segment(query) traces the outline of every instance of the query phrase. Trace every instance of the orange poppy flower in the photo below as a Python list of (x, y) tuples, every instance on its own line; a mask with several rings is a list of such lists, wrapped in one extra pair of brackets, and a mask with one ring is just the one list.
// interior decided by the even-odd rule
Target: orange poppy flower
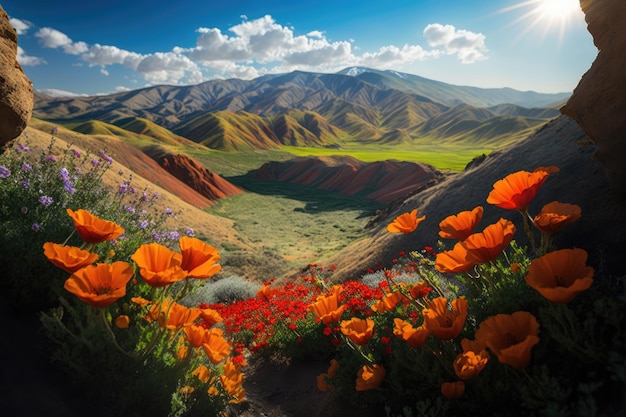
[(318, 297), (317, 301), (313, 303), (309, 306), (316, 316), (319, 317), (324, 324), (328, 324), (338, 322), (347, 306), (346, 304), (339, 306), (339, 296), (337, 292), (330, 295)]
[(374, 364), (372, 365), (365, 365), (359, 370), (357, 374), (356, 387), (356, 391), (365, 391), (374, 389), (378, 388), (386, 376), (386, 370), (382, 365)]
[(165, 327), (171, 330), (187, 327), (192, 325), (195, 320), (200, 316), (200, 309), (196, 308), (189, 308), (176, 302), (172, 302), (169, 306), (167, 313), (167, 317), (165, 321)]
[(325, 392), (330, 391), (330, 392), (334, 391), (334, 386), (328, 383), (328, 379), (330, 379), (334, 377), (339, 366), (339, 362), (335, 359), (331, 359), (329, 367), (327, 373), (318, 375), (317, 378), (317, 387), (319, 391)]
[(151, 302), (141, 297), (133, 297), (131, 298), (131, 302), (140, 305), (138, 306), (145, 307), (152, 303)]
[(270, 287), (269, 285), (263, 285), (263, 286), (260, 290), (256, 292), (256, 295), (261, 299), (267, 302), (269, 302), (270, 298), (272, 297), (274, 292)]
[(405, 234), (413, 232), (418, 227), (419, 223), (425, 219), (425, 215), (417, 219), (417, 209), (415, 209), (410, 212), (405, 213), (395, 218), (392, 223), (387, 226), (387, 230), (392, 233), (405, 233)]
[(439, 272), (446, 273), (457, 273), (469, 271), (476, 265), (474, 258), (469, 255), (466, 245), (462, 242), (457, 242), (452, 250), (437, 253), (435, 263), (435, 267)]
[(68, 291), (77, 296), (80, 300), (89, 304), (95, 307), (106, 307), (126, 295), (126, 286), (128, 282), (134, 275), (134, 270), (133, 266), (125, 262), (119, 261), (110, 264), (100, 263), (96, 265), (89, 265), (75, 272), (65, 281), (64, 288)]
[(139, 266), (140, 276), (150, 285), (154, 287), (161, 287), (166, 286), (186, 278), (186, 272), (181, 268), (182, 256), (164, 246), (157, 243), (141, 245), (130, 258)]
[(425, 297), (429, 292), (433, 290), (433, 289), (427, 282), (423, 281), (422, 281), (415, 284), (409, 288), (409, 293), (413, 299), (417, 299)]
[(57, 267), (71, 274), (80, 269), (95, 262), (99, 258), (98, 254), (92, 253), (74, 246), (66, 246), (51, 242), (47, 242), (43, 244), (44, 254), (49, 261)]
[(468, 253), (468, 257), (476, 263), (484, 263), (489, 262), (497, 258), (509, 244), (513, 238), (516, 230), (515, 225), (507, 219), (501, 218), (497, 222), (486, 227), (483, 232), (472, 234), (462, 242)]
[(391, 293), (383, 295), (383, 297), (371, 306), (372, 310), (380, 314), (394, 310), (396, 306), (399, 302), (405, 298), (405, 297), (401, 292), (397, 290)]
[(458, 355), (457, 356), (453, 363), (453, 367), (456, 374), (461, 380), (468, 380), (476, 377), (485, 367), (489, 359), (489, 354), (484, 349), (478, 353), (471, 351), (463, 352)]
[(439, 223), (440, 230), (438, 235), (443, 238), (450, 238), (462, 241), (466, 239), (474, 230), (482, 218), (483, 212), (483, 206), (478, 206), (470, 211), (462, 211), (456, 215), (452, 215), (447, 217)]
[(176, 356), (178, 360), (182, 361), (183, 360), (187, 357), (189, 349), (188, 348), (187, 344), (185, 344), (185, 340), (186, 339), (181, 336), (180, 335), (178, 342), (178, 348), (176, 352)]
[(187, 272), (187, 277), (198, 279), (205, 279), (214, 275), (221, 270), (221, 265), (217, 264), (220, 259), (217, 248), (209, 245), (199, 239), (186, 236), (182, 236), (179, 241), (179, 245), (182, 257), (181, 268)]
[(423, 325), (415, 328), (408, 322), (400, 318), (394, 318), (394, 328), (393, 333), (397, 336), (404, 340), (408, 345), (414, 348), (418, 348), (422, 346), (430, 335), (430, 332), (427, 327)]
[(485, 344), (498, 358), (501, 363), (506, 364), (516, 369), (522, 369), (528, 366), (531, 356), (531, 348), (539, 342), (538, 332), (539, 330), (539, 325), (535, 317), (530, 313), (523, 311), (519, 311), (511, 314), (498, 314), (487, 319), (482, 322), (475, 334), (476, 339)]
[(549, 174), (545, 169), (532, 172), (524, 171), (519, 171), (508, 175), (504, 178), (496, 182), (486, 201), (501, 208), (511, 210), (525, 210), (533, 199), (541, 186), (545, 181)]
[(120, 316), (116, 317), (115, 322), (116, 327), (120, 328), (121, 329), (125, 329), (129, 327), (130, 322), (130, 318), (126, 315), (118, 315)]
[(76, 231), (83, 240), (88, 243), (98, 243), (118, 238), (118, 237), (124, 233), (124, 229), (114, 222), (101, 219), (87, 211), (80, 209), (76, 211), (69, 209), (65, 210), (73, 220)]
[(238, 366), (229, 359), (226, 360), (223, 369), (223, 373), (220, 378), (222, 385), (228, 394), (233, 398), (228, 402), (237, 404), (243, 402), (245, 398), (245, 390), (242, 386), (243, 380), (243, 374)]
[(203, 308), (205, 309), (200, 309), (200, 318), (210, 327), (218, 323), (224, 322), (222, 317), (217, 310), (212, 309), (208, 308)]
[(534, 219), (534, 225), (542, 232), (550, 235), (557, 232), (566, 225), (571, 223), (581, 218), (581, 209), (578, 205), (558, 202), (558, 200), (545, 205)]
[(216, 328), (210, 328), (205, 334), (205, 338), (202, 346), (209, 360), (214, 364), (218, 364), (230, 354), (231, 349), (230, 345), (223, 336), (223, 330)]
[(349, 320), (342, 321), (340, 325), (342, 333), (346, 336), (353, 342), (358, 345), (365, 345), (372, 337), (374, 325), (374, 321), (368, 318), (364, 319), (354, 317)]
[(441, 392), (444, 397), (448, 399), (457, 399), (463, 396), (465, 388), (465, 385), (463, 381), (457, 381), (455, 382), (444, 382), (441, 386)]
[(199, 365), (192, 373), (192, 375), (197, 376), (197, 377), (202, 383), (206, 383), (209, 381), (211, 374), (210, 370), (204, 365)]
[(582, 249), (563, 249), (548, 253), (532, 261), (529, 267), (525, 280), (529, 286), (536, 290), (547, 299), (556, 303), (567, 303), (581, 292), (586, 290), (592, 285), (593, 281), (594, 269), (590, 266), (586, 266), (587, 256), (587, 252)]
[(191, 326), (184, 327), (183, 330), (186, 336), (187, 341), (189, 342), (192, 347), (197, 348), (201, 347), (205, 339), (208, 330), (201, 326), (193, 325), (189, 325)]
[(448, 307), (448, 301), (443, 297), (439, 297), (430, 301), (427, 308), (422, 311), (424, 318), (424, 324), (433, 335), (439, 339), (447, 340), (455, 338), (459, 335), (465, 324), (467, 316), (468, 301), (464, 298), (457, 298), (451, 302), (452, 311)]

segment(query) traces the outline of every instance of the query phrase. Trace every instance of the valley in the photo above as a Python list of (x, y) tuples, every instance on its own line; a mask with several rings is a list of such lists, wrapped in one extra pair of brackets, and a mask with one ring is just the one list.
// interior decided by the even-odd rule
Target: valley
[[(482, 89), (449, 85), (406, 74), (363, 69), (330, 74), (298, 72), (264, 76), (254, 80), (215, 80), (192, 86), (158, 86), (105, 96), (83, 97), (50, 97), (37, 93), (31, 126), (44, 131), (54, 126), (62, 127), (66, 140), (77, 140), (94, 151), (106, 147), (127, 169), (170, 192), (172, 196), (202, 209), (208, 216), (229, 222), (233, 239), (221, 240), (208, 227), (196, 226), (197, 235), (218, 246), (223, 254), (224, 274), (238, 274), (260, 281), (332, 256), (371, 233), (365, 228), (376, 215), (400, 204), (403, 199), (465, 169), (469, 161), (523, 140), (559, 114), (558, 108), (568, 94), (544, 94), (503, 89)], [(404, 171), (371, 173), (382, 161), (428, 166), (435, 171), (437, 180), (410, 183)], [(344, 164), (345, 157), (356, 158), (366, 174), (351, 180), (331, 171), (331, 165)], [(272, 162), (276, 177), (271, 180), (255, 177), (255, 172)], [(310, 171), (314, 160), (329, 162), (329, 166)], [(342, 167), (346, 175), (358, 168), (349, 164)], [(323, 187), (314, 180), (333, 175)], [(404, 185), (390, 194), (388, 190), (404, 181)], [(290, 162), (304, 160), (301, 166)]]

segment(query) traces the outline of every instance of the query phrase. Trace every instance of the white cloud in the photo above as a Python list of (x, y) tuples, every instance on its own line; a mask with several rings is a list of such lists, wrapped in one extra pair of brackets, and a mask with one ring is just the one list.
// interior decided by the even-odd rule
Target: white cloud
[(458, 59), (465, 64), (470, 64), (487, 58), (485, 54), (488, 51), (485, 45), (485, 36), (480, 33), (475, 33), (461, 29), (457, 29), (451, 25), (442, 25), (438, 23), (426, 25), (423, 33), (430, 46), (435, 47), (443, 47), (443, 51), (448, 55), (456, 54)]
[(429, 51), (424, 50), (420, 45), (405, 45), (401, 48), (394, 46), (387, 46), (380, 48), (377, 52), (371, 53), (364, 53), (361, 57), (359, 65), (363, 66), (389, 68), (394, 67), (409, 62), (413, 62), (441, 55), (441, 52), (437, 50)]
[(19, 45), (17, 48), (17, 54), (16, 58), (18, 63), (23, 66), (36, 66), (41, 64), (45, 64), (47, 62), (42, 58), (27, 55), (23, 49)]
[(65, 34), (55, 29), (47, 27), (45, 27), (36, 31), (35, 36), (40, 39), (40, 43), (45, 47), (50, 48), (62, 48), (66, 54), (78, 55), (87, 51), (88, 47), (85, 42), (74, 42)]
[(15, 28), (18, 35), (22, 35), (24, 34), (33, 26), (32, 23), (27, 21), (15, 18), (10, 18), (9, 21), (11, 25)]
[(110, 75), (109, 70), (108, 72), (105, 68), (101, 68), (100, 70), (101, 74), (106, 75), (104, 76), (108, 76)]

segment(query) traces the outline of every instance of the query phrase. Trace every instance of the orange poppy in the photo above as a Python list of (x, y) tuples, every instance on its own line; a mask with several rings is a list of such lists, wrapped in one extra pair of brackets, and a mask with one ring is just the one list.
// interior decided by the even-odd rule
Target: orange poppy
[(435, 267), (439, 272), (446, 273), (455, 273), (466, 272), (472, 269), (476, 264), (473, 257), (469, 255), (466, 245), (462, 242), (457, 242), (452, 250), (437, 253), (435, 263)]
[(80, 269), (95, 262), (99, 258), (98, 254), (92, 253), (74, 246), (66, 246), (51, 242), (47, 242), (43, 244), (44, 254), (49, 261), (57, 267), (71, 274)]
[(496, 182), (486, 201), (501, 208), (511, 210), (525, 210), (533, 199), (541, 186), (545, 181), (549, 174), (545, 169), (532, 172), (524, 171), (519, 171), (508, 175), (504, 178)]
[(409, 288), (409, 293), (413, 299), (417, 299), (425, 297), (429, 292), (433, 290), (433, 289), (427, 282), (423, 281), (422, 281), (415, 284)]
[(154, 287), (161, 287), (166, 286), (186, 278), (186, 272), (181, 268), (182, 257), (179, 253), (172, 251), (166, 247), (157, 243), (141, 245), (130, 258), (139, 266), (140, 276), (150, 285)]
[(489, 262), (497, 258), (509, 244), (513, 238), (516, 230), (515, 225), (507, 219), (501, 218), (497, 222), (486, 227), (483, 232), (472, 234), (462, 242), (468, 253), (468, 258), (476, 263), (484, 263)]
[(201, 326), (193, 325), (189, 325), (191, 326), (184, 327), (183, 330), (186, 336), (187, 341), (189, 342), (192, 347), (197, 348), (201, 347), (206, 337), (207, 329)]
[(115, 322), (116, 327), (120, 328), (121, 329), (125, 329), (129, 327), (130, 322), (130, 318), (126, 315), (118, 315), (120, 316), (116, 317)]
[(476, 377), (485, 367), (489, 359), (489, 355), (485, 349), (477, 353), (473, 351), (468, 351), (460, 353), (453, 362), (453, 367), (456, 374), (461, 380), (468, 380)]
[(224, 322), (222, 317), (217, 310), (212, 309), (208, 308), (202, 308), (204, 309), (200, 309), (200, 318), (210, 327), (218, 323)]
[(438, 235), (443, 238), (450, 238), (462, 241), (466, 239), (474, 230), (482, 218), (483, 212), (483, 206), (478, 206), (470, 211), (462, 211), (456, 215), (452, 215), (447, 217), (439, 223), (440, 230)]
[(64, 288), (68, 291), (75, 295), (82, 301), (96, 307), (106, 307), (125, 296), (127, 283), (134, 276), (134, 270), (133, 266), (125, 262), (120, 261), (109, 264), (101, 263), (95, 265), (89, 265), (75, 272), (65, 281)]
[(187, 272), (187, 277), (198, 279), (205, 279), (212, 276), (221, 270), (221, 265), (217, 264), (220, 259), (217, 248), (209, 245), (199, 239), (186, 236), (179, 238), (179, 245), (182, 257), (181, 268)]
[(374, 325), (374, 321), (368, 318), (364, 319), (354, 317), (349, 320), (342, 321), (340, 325), (342, 333), (346, 336), (353, 342), (358, 345), (365, 345), (372, 337)]
[(444, 397), (448, 399), (457, 399), (463, 396), (465, 388), (465, 385), (463, 381), (457, 381), (455, 382), (444, 382), (441, 386), (441, 392)]
[(263, 286), (256, 294), (259, 298), (267, 302), (269, 302), (270, 298), (272, 297), (274, 292), (270, 287), (269, 285), (263, 285)]
[(88, 243), (98, 243), (118, 238), (118, 237), (124, 233), (124, 229), (114, 222), (101, 219), (87, 211), (82, 209), (75, 211), (68, 209), (66, 211), (73, 220), (76, 231), (83, 240)]
[(182, 361), (183, 360), (187, 357), (189, 350), (188, 346), (185, 343), (185, 339), (181, 336), (180, 335), (178, 342), (178, 348), (176, 352), (176, 356), (178, 360)]
[(171, 330), (187, 327), (192, 325), (195, 320), (200, 316), (200, 310), (197, 308), (189, 308), (176, 302), (172, 302), (169, 306), (167, 313), (167, 317), (165, 321), (165, 327)]
[(131, 298), (131, 302), (140, 305), (138, 306), (145, 307), (152, 303), (151, 302), (141, 297), (133, 297)]
[(328, 379), (330, 379), (334, 377), (339, 366), (339, 362), (335, 359), (331, 359), (329, 367), (327, 373), (318, 375), (317, 378), (317, 387), (319, 391), (325, 392), (330, 391), (334, 391), (334, 386), (328, 383)]
[(237, 404), (243, 402), (245, 398), (245, 390), (242, 386), (243, 380), (243, 374), (238, 366), (232, 362), (229, 357), (226, 361), (223, 368), (223, 373), (220, 378), (222, 385), (228, 394), (233, 398), (228, 402)]
[(427, 327), (423, 325), (416, 328), (412, 326), (409, 322), (400, 318), (394, 318), (394, 328), (393, 333), (397, 336), (404, 340), (408, 345), (414, 348), (418, 348), (422, 346), (430, 335), (430, 332)]
[(396, 305), (406, 297), (398, 290), (391, 293), (383, 295), (383, 297), (371, 306), (372, 310), (380, 314), (394, 310)]
[(447, 340), (455, 338), (459, 335), (465, 324), (467, 316), (468, 301), (464, 298), (457, 298), (450, 303), (453, 310), (448, 309), (448, 302), (446, 298), (442, 297), (438, 297), (430, 301), (427, 308), (422, 311), (424, 318), (424, 324), (433, 335), (439, 339)]
[(522, 369), (528, 366), (531, 356), (531, 348), (539, 342), (538, 332), (539, 330), (539, 325), (535, 317), (530, 313), (523, 311), (519, 311), (511, 314), (498, 314), (487, 319), (482, 322), (475, 334), (476, 339), (487, 346), (498, 358), (501, 363), (506, 364), (516, 369)]
[(415, 209), (410, 212), (405, 213), (395, 218), (392, 223), (387, 226), (387, 230), (392, 233), (405, 233), (405, 234), (413, 232), (418, 227), (419, 223), (425, 219), (425, 215), (419, 218), (417, 216), (417, 209)]
[(386, 370), (382, 365), (374, 364), (372, 365), (365, 365), (359, 370), (357, 374), (356, 387), (356, 391), (365, 391), (374, 389), (378, 388), (386, 376)]
[(206, 383), (209, 381), (211, 374), (210, 370), (204, 365), (199, 365), (192, 373), (192, 375), (197, 376), (197, 377), (202, 383)]
[(330, 324), (339, 321), (344, 311), (347, 307), (347, 305), (343, 305), (339, 306), (339, 295), (337, 291), (333, 294), (326, 296), (322, 296), (318, 297), (317, 301), (313, 303), (309, 306), (316, 316), (319, 317), (324, 324)]
[(558, 200), (545, 205), (537, 216), (535, 216), (533, 223), (543, 233), (551, 235), (557, 232), (566, 225), (571, 223), (581, 218), (581, 209), (578, 205), (558, 202)]
[(529, 267), (525, 280), (529, 286), (536, 290), (547, 299), (556, 303), (567, 303), (575, 297), (581, 292), (586, 290), (593, 284), (594, 269), (590, 266), (586, 266), (587, 256), (587, 252), (582, 249), (563, 249), (548, 253), (532, 261)]
[(202, 346), (209, 360), (214, 364), (218, 364), (230, 354), (231, 346), (223, 336), (223, 330), (216, 328), (210, 328), (205, 334), (205, 338), (202, 344)]

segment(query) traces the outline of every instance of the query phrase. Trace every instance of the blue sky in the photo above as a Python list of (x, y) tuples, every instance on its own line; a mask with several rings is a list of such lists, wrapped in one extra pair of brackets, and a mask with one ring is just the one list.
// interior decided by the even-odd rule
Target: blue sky
[(492, 88), (509, 87), (524, 91), (553, 92), (571, 92), (598, 54), (576, 0), (412, 0), (346, 0), (305, 2), (296, 0), (266, 1), (231, 0), (216, 2), (207, 0), (149, 1), (140, 0), (76, 1), (51, 2), (47, 0), (0, 0), (18, 34), (18, 60), (37, 90), (59, 90), (76, 94), (105, 94), (162, 84), (194, 84), (216, 78), (253, 78), (269, 73), (281, 73), (293, 71), (334, 72), (355, 65), (401, 71), (452, 84)]

